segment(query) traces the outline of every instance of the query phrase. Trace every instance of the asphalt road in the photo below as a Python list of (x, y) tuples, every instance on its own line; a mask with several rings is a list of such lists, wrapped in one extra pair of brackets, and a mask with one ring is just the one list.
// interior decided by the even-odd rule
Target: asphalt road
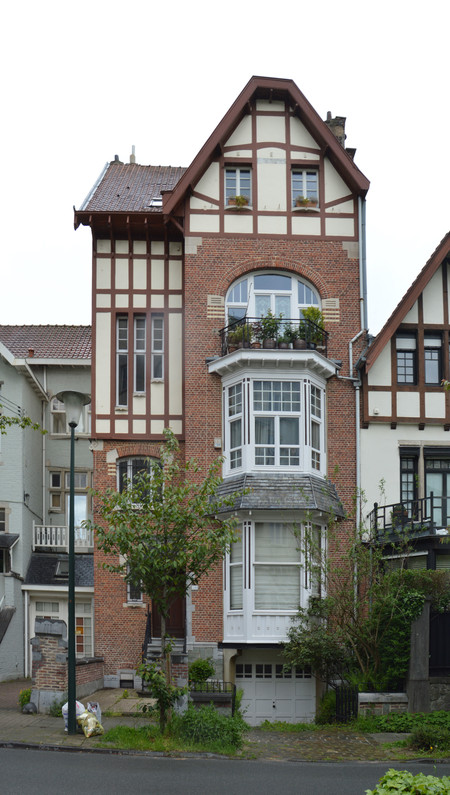
[(396, 764), (351, 762), (333, 763), (278, 762), (193, 758), (178, 759), (137, 755), (119, 755), (78, 752), (31, 750), (0, 747), (1, 795), (51, 795), (55, 793), (67, 795), (88, 793), (112, 795), (137, 792), (142, 793), (181, 795), (261, 795), (279, 795), (363, 795), (367, 788), (373, 788), (389, 767), (408, 770), (414, 774), (421, 772), (432, 775), (450, 775), (450, 764), (440, 765), (413, 763)]

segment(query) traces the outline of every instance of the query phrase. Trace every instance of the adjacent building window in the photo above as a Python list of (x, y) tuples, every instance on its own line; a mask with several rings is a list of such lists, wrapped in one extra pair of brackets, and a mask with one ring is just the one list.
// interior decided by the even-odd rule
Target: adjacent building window
[(241, 197), (245, 200), (244, 204), (252, 205), (251, 176), (251, 169), (247, 167), (245, 168), (240, 167), (238, 168), (227, 168), (225, 172), (225, 205), (236, 205), (236, 197)]
[[(70, 434), (70, 429), (67, 423), (65, 407), (63, 402), (54, 397), (51, 401), (50, 429), (52, 434), (57, 435), (66, 435)], [(77, 434), (90, 433), (90, 404), (83, 408), (78, 425), (75, 430)]]
[[(53, 513), (65, 513), (65, 524), (69, 525), (70, 505), (70, 472), (65, 470), (55, 470), (49, 471), (49, 510)], [(88, 503), (89, 473), (86, 471), (74, 471), (74, 522), (79, 538), (82, 531), (81, 525), (83, 521), (87, 519), (89, 514)]]
[(151, 321), (152, 323), (151, 359), (152, 374), (151, 372), (152, 380), (162, 380), (164, 376), (164, 320), (163, 315), (154, 314)]
[(144, 316), (136, 316), (134, 319), (134, 389), (135, 393), (145, 393), (146, 360), (146, 320)]
[(128, 318), (121, 316), (117, 318), (116, 335), (116, 358), (117, 388), (116, 401), (118, 406), (128, 406)]
[(400, 384), (417, 384), (417, 345), (416, 336), (412, 334), (397, 334), (396, 341), (397, 367), (397, 382)]
[(4, 507), (0, 507), (0, 532), (6, 532), (7, 528), (7, 517), (6, 508)]
[(410, 515), (410, 510), (412, 506), (412, 502), (417, 499), (418, 490), (417, 489), (417, 455), (401, 455), (400, 462), (400, 501), (403, 503), (408, 503), (408, 515)]
[(292, 206), (300, 206), (308, 200), (314, 202), (318, 202), (318, 172), (315, 170), (302, 169), (294, 168), (291, 176), (292, 198)]
[(426, 384), (433, 385), (440, 385), (442, 378), (442, 339), (440, 335), (425, 334), (424, 341), (425, 382)]

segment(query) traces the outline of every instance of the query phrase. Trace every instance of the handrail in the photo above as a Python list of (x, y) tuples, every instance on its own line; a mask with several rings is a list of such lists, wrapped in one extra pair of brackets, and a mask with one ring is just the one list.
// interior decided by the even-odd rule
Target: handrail
[(387, 530), (397, 532), (402, 529), (411, 530), (415, 532), (426, 531), (431, 535), (435, 535), (437, 530), (447, 528), (450, 524), (450, 497), (437, 496), (432, 492), (427, 497), (401, 501), (393, 504), (380, 505), (375, 501), (373, 510), (368, 515), (368, 521), (370, 529), (377, 532)]
[[(68, 551), (69, 539), (69, 527), (65, 525), (39, 525), (33, 520), (33, 536), (32, 547), (34, 552), (38, 548), (59, 548)], [(94, 535), (93, 530), (80, 526), (75, 526), (75, 548), (94, 548)]]
[(264, 325), (265, 318), (247, 316), (226, 326), (219, 331), (222, 345), (222, 355), (229, 353), (231, 348), (236, 347), (244, 348), (261, 347), (283, 349), (301, 348), (318, 349), (327, 356), (328, 332), (312, 321), (298, 318), (274, 318), (274, 330), (271, 337)]

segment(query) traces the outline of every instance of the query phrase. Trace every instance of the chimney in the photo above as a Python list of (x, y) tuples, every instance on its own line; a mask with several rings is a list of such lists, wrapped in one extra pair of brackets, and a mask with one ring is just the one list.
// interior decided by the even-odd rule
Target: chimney
[(132, 152), (130, 156), (130, 164), (134, 164), (136, 163), (135, 152), (135, 147), (136, 146), (132, 145)]
[(328, 110), (327, 115), (325, 122), (329, 128), (341, 145), (345, 148), (345, 141), (347, 136), (345, 134), (345, 127), (346, 117), (337, 116), (333, 118), (331, 112)]
[(119, 156), (120, 155), (116, 154), (114, 156), (114, 160), (109, 164), (123, 164), (121, 160), (120, 162)]
[(34, 356), (34, 350), (33, 348), (29, 348), (28, 351), (28, 358), (33, 358)]

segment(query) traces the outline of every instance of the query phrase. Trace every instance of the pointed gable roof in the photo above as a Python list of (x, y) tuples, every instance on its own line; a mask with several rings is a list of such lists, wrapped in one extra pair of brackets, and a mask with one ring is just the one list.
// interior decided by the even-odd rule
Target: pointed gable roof
[(199, 152), (170, 194), (164, 195), (163, 208), (164, 214), (170, 214), (180, 202), (188, 190), (199, 180), (215, 153), (224, 143), (248, 110), (251, 103), (257, 99), (287, 101), (313, 137), (320, 145), (343, 178), (355, 192), (363, 196), (367, 193), (370, 183), (357, 167), (350, 156), (337, 140), (327, 125), (320, 117), (293, 81), (288, 79), (253, 76), (237, 98)]
[(89, 365), (91, 356), (91, 326), (25, 325), (0, 325), (0, 341), (11, 353), (15, 359), (52, 360), (85, 360)]
[(432, 255), (409, 288), (381, 330), (368, 350), (365, 359), (365, 370), (368, 372), (381, 352), (397, 330), (406, 315), (419, 297), (446, 257), (450, 255), (450, 233), (449, 231), (441, 241)]

